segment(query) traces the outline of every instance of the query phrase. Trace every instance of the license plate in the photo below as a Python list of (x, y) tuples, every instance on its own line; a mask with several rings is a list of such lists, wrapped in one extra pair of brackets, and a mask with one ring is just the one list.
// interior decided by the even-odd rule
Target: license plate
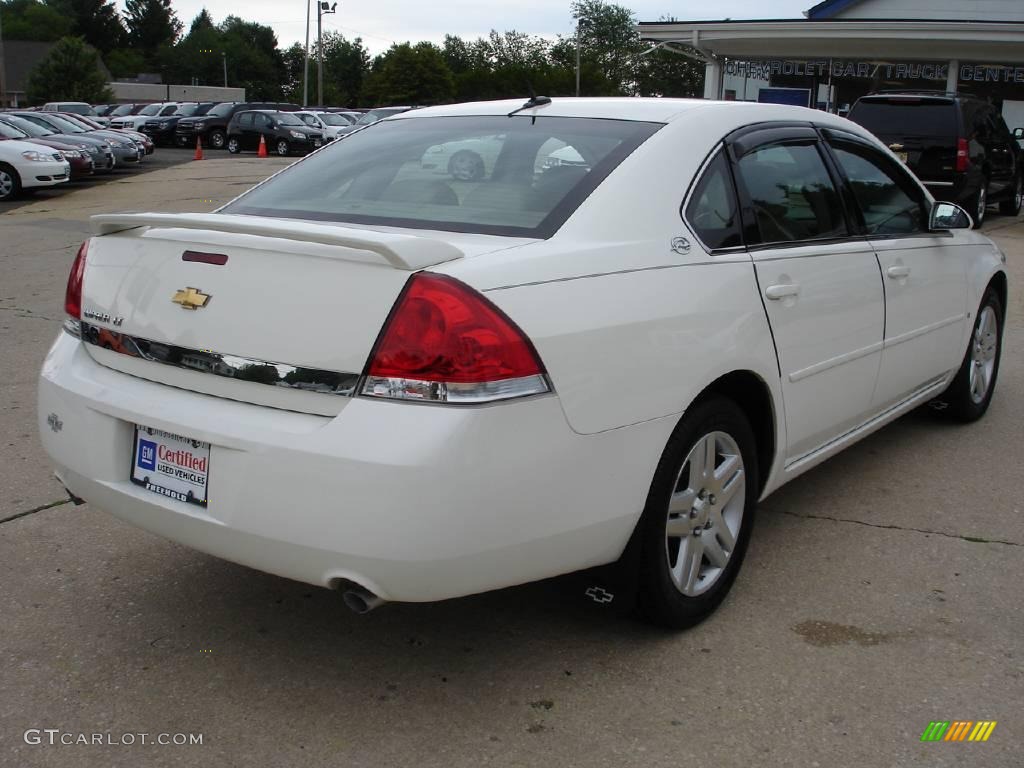
[(900, 161), (906, 164), (908, 160), (908, 152), (895, 152), (896, 156), (898, 157)]
[(314, 139), (313, 143), (315, 147), (320, 147), (322, 143), (320, 139)]
[(210, 444), (146, 426), (136, 424), (130, 477), (132, 482), (150, 491), (169, 498), (203, 507), (207, 507), (210, 457)]

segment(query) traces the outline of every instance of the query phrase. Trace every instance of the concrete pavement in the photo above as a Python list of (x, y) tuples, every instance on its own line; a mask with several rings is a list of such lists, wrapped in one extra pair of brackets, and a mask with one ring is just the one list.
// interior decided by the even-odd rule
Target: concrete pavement
[[(668, 634), (588, 607), (563, 579), (432, 605), (391, 605), (361, 618), (345, 611), (337, 595), (216, 560), (142, 532), (90, 507), (65, 504), (35, 434), (35, 381), (40, 363), (60, 323), (67, 271), (91, 213), (124, 209), (211, 210), (285, 162), (217, 157), (48, 200), (40, 199), (0, 216), (0, 340), (6, 377), (0, 408), (0, 670), (0, 766), (689, 766), (1019, 766), (1024, 736), (1024, 619), (1020, 591), (1024, 578), (1024, 468), (1019, 447), (1024, 428), (1022, 353), (1024, 222), (993, 216), (987, 229), (1009, 255), (1011, 278), (1008, 324), (997, 394), (985, 420), (955, 427), (926, 412), (913, 413), (784, 488), (762, 504), (746, 563), (727, 604), (710, 620), (686, 634)], [(50, 728), (74, 734), (202, 733), (202, 745), (56, 745), (24, 743), (25, 730)], [(998, 720), (987, 744), (922, 744), (918, 739), (930, 720)]]

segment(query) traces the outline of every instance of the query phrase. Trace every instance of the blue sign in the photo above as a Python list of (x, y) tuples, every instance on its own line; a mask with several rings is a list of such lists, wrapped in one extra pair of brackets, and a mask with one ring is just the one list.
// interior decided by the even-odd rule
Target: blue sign
[(781, 104), (808, 107), (810, 104), (810, 99), (811, 93), (810, 89), (790, 88), (761, 88), (758, 93), (758, 102), (765, 103)]
[(139, 439), (138, 459), (137, 463), (140, 468), (154, 471), (156, 464), (156, 443), (150, 441)]

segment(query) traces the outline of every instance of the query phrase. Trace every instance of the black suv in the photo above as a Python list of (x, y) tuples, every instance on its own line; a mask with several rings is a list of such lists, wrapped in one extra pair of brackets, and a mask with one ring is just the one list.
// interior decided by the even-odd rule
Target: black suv
[(236, 153), (246, 150), (257, 150), (262, 136), (265, 140), (268, 151), (286, 157), (295, 151), (304, 153), (322, 146), (325, 141), (321, 129), (310, 127), (297, 116), (275, 110), (249, 110), (237, 112), (232, 118), (227, 128), (227, 145), (229, 152)]
[(1020, 212), (1024, 187), (1024, 155), (998, 111), (985, 101), (967, 96), (908, 92), (869, 95), (858, 100), (849, 113), (849, 118), (873, 133), (906, 163), (936, 199), (957, 203), (966, 209), (974, 219), (975, 226), (980, 226), (990, 203), (1000, 202), (1000, 213), (1015, 216)]
[(175, 141), (180, 146), (194, 146), (198, 135), (202, 137), (204, 146), (222, 150), (227, 144), (227, 127), (232, 117), (239, 112), (249, 110), (272, 110), (285, 112), (300, 110), (298, 105), (287, 103), (253, 102), (225, 102), (214, 107), (202, 117), (182, 118), (175, 127)]
[(151, 138), (157, 144), (174, 144), (176, 139), (175, 133), (177, 124), (182, 118), (191, 117), (198, 117), (206, 115), (219, 102), (186, 102), (179, 104), (174, 112), (167, 116), (150, 118), (141, 126), (140, 130)]

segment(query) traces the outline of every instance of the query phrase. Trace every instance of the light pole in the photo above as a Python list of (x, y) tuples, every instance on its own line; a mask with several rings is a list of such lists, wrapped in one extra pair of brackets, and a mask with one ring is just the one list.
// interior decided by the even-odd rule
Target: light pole
[(584, 20), (580, 18), (577, 19), (576, 40), (576, 87), (575, 91), (576, 97), (580, 97), (581, 60), (581, 28), (584, 24)]
[[(6, 106), (6, 81), (4, 55), (4, 49), (2, 31), (2, 19), (0, 19), (0, 107)], [(0, 9), (0, 17), (2, 17), (2, 9)]]
[(325, 0), (318, 0), (318, 40), (317, 44), (318, 66), (318, 106), (323, 107), (323, 62), (322, 39), (322, 15), (327, 14), (332, 14), (336, 12), (337, 2), (331, 4)]
[(306, 0), (307, 6), (305, 46), (304, 71), (303, 76), (303, 96), (302, 107), (308, 106), (308, 81), (309, 59), (309, 41), (310, 9), (310, 0)]
[(222, 52), (223, 73), (224, 81), (224, 87), (227, 88), (228, 86), (227, 68), (226, 57), (226, 52)]

